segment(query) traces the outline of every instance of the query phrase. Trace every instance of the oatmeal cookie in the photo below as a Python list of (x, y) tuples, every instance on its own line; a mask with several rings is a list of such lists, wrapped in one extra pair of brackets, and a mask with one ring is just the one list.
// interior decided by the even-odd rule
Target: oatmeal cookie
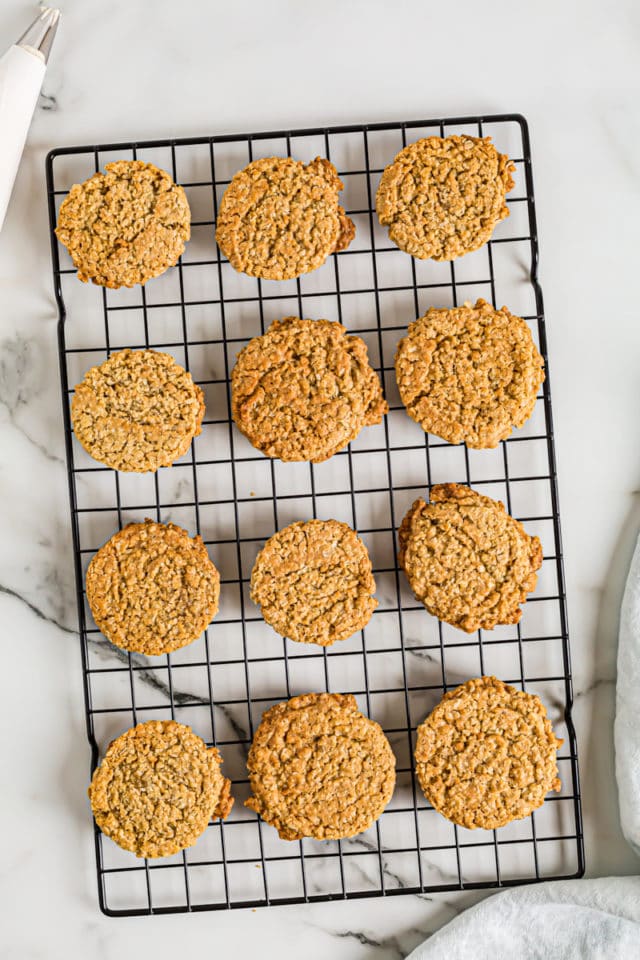
[(447, 483), (431, 487), (429, 505), (422, 499), (416, 500), (406, 515), (399, 530), (399, 564), (404, 569), (414, 594), (434, 616), (467, 632), (483, 629), (488, 630), (499, 624), (514, 624), (520, 621), (522, 611), (519, 606), (535, 588), (537, 580), (536, 572), (542, 564), (542, 549), (538, 537), (528, 535), (520, 522), (507, 514), (503, 504), (462, 485)]
[(59, 241), (67, 248), (82, 282), (91, 280), (96, 284), (110, 288), (129, 287), (144, 283), (177, 263), (190, 236), (190, 210), (183, 188), (175, 184), (169, 174), (149, 163), (122, 160), (107, 164), (104, 173), (99, 172), (83, 183), (74, 185), (60, 207), (56, 232)]
[(148, 655), (158, 655), (170, 653), (190, 643), (199, 637), (217, 613), (220, 588), (220, 577), (200, 537), (190, 538), (187, 532), (174, 524), (163, 524), (146, 519), (143, 523), (130, 523), (99, 549), (89, 565), (86, 576), (86, 596), (96, 624), (109, 641), (123, 649)]
[(150, 350), (126, 350), (111, 355), (104, 363), (89, 370), (81, 383), (76, 386), (71, 406), (71, 414), (75, 435), (83, 447), (94, 459), (116, 470), (139, 472), (155, 471), (162, 466), (169, 466), (187, 451), (194, 437), (200, 434), (205, 409), (202, 391), (193, 381), (190, 375), (168, 354)]
[(356, 336), (347, 336), (345, 328), (336, 321), (288, 318), (272, 323), (264, 335), (252, 339), (239, 353), (232, 375), (232, 416), (238, 427), (254, 446), (268, 456), (285, 461), (309, 461), (317, 463), (329, 458), (355, 438), (364, 426), (380, 423), (388, 409), (378, 376), (370, 366), (364, 341)]
[(244, 803), (278, 831), (282, 839), (293, 840), (309, 837), (317, 839), (337, 839), (351, 837), (364, 831), (378, 819), (391, 798), (395, 783), (395, 758), (388, 741), (380, 726), (359, 712), (353, 695), (309, 693), (275, 705), (265, 713), (255, 734), (248, 758), (249, 777), (253, 795)]
[(210, 818), (227, 818), (233, 804), (230, 794), (231, 782), (220, 773), (221, 758), (216, 748), (209, 748), (189, 727), (171, 720), (157, 721), (151, 720), (131, 728), (110, 744), (103, 760), (94, 773), (88, 792), (95, 820), (102, 832), (124, 849), (133, 852), (136, 856), (150, 858), (168, 856), (193, 845), (206, 828)]
[(473, 307), (470, 302), (453, 309), (430, 308), (426, 314), (409, 325), (407, 336), (400, 340), (395, 357), (396, 377), (401, 398), (409, 414), (424, 430), (455, 444), (464, 441), (469, 448), (479, 449), (492, 448), (509, 436), (513, 428), (522, 426), (533, 412), (538, 391), (544, 379), (544, 362), (534, 343), (529, 327), (521, 318), (511, 315), (506, 306), (498, 310), (479, 298)]
[(439, 813), (464, 828), (495, 829), (527, 816), (542, 804), (548, 791), (560, 791), (556, 752), (563, 742), (555, 737), (543, 703), (537, 696), (521, 691), (491, 676), (472, 679), (448, 693), (418, 728), (415, 755), (417, 776), (427, 799)]
[(347, 639), (367, 624), (377, 604), (373, 596), (375, 585), (369, 556), (365, 545), (347, 524), (334, 520), (313, 520), (293, 523), (272, 536), (258, 555), (251, 576), (251, 598), (261, 609), (263, 618), (280, 634), (292, 640), (329, 646), (338, 640)]
[(420, 140), (405, 147), (384, 170), (376, 196), (376, 209), (380, 223), (389, 227), (389, 238), (401, 249), (419, 259), (451, 260), (477, 249), (489, 240), (497, 223), (509, 215), (504, 195), (515, 186), (511, 175), (516, 166), (507, 157), (498, 153), (488, 137), (454, 136), (442, 138), (436, 136)]
[(217, 219), (216, 238), (218, 245), (235, 269), (254, 277), (273, 280), (291, 279), (313, 270), (322, 265), (330, 254), (346, 248), (355, 236), (355, 227), (338, 202), (338, 193), (344, 188), (334, 165), (324, 158), (317, 158), (307, 165), (291, 158), (271, 157), (254, 161), (234, 176), (222, 197)]

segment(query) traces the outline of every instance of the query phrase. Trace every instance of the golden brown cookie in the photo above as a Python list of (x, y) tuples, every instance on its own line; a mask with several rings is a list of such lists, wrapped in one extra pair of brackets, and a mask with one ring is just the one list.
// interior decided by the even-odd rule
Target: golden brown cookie
[(169, 654), (199, 638), (217, 612), (220, 588), (219, 573), (209, 557), (201, 537), (190, 538), (187, 532), (174, 524), (162, 524), (147, 519), (142, 523), (130, 523), (99, 549), (89, 565), (86, 576), (86, 596), (96, 624), (108, 640), (123, 649), (149, 655)]
[(326, 320), (306, 320), (290, 317), (272, 323), (264, 335), (252, 339), (239, 353), (232, 375), (232, 416), (238, 427), (254, 446), (268, 456), (285, 461), (310, 461), (316, 463), (326, 460), (353, 440), (364, 426), (379, 423), (388, 409), (378, 376), (369, 364), (366, 345), (361, 338), (347, 335), (342, 324)]
[(95, 459), (116, 470), (140, 472), (155, 471), (160, 467), (170, 465), (187, 451), (194, 436), (199, 436), (205, 410), (202, 391), (193, 381), (190, 375), (168, 354), (150, 350), (126, 350), (111, 355), (104, 363), (89, 370), (81, 383), (76, 386), (71, 406), (71, 414), (75, 435), (86, 451)]
[(563, 741), (555, 737), (544, 706), (537, 696), (521, 691), (491, 676), (471, 680), (444, 695), (442, 700), (418, 728), (415, 755), (417, 776), (427, 799), (439, 813), (455, 823), (466, 828), (495, 829), (527, 816), (542, 804), (548, 791), (560, 791), (556, 754)]
[(335, 167), (327, 159), (317, 158), (307, 165), (291, 158), (271, 157), (254, 161), (234, 176), (222, 197), (217, 219), (216, 241), (234, 268), (251, 276), (274, 280), (291, 279), (313, 270), (322, 265), (330, 254), (346, 248), (355, 236), (354, 225), (338, 202), (338, 194), (343, 188)]
[(337, 839), (351, 837), (364, 831), (378, 819), (391, 798), (395, 783), (395, 758), (388, 741), (380, 726), (359, 712), (353, 695), (309, 693), (275, 705), (265, 713), (255, 734), (248, 758), (249, 777), (253, 795), (244, 803), (278, 831), (282, 839), (293, 840), (309, 837), (317, 839)]
[(503, 504), (462, 485), (448, 483), (431, 487), (429, 505), (422, 499), (416, 500), (406, 515), (399, 530), (399, 564), (404, 569), (414, 594), (434, 616), (467, 632), (520, 622), (522, 611), (519, 606), (535, 588), (537, 580), (536, 572), (542, 564), (542, 550), (540, 540), (527, 534), (522, 524), (507, 514)]
[(396, 376), (401, 398), (409, 414), (424, 430), (455, 444), (464, 441), (469, 448), (482, 449), (495, 447), (510, 435), (513, 427), (521, 427), (533, 412), (538, 391), (544, 379), (544, 362), (533, 341), (529, 327), (521, 318), (511, 315), (506, 307), (497, 310), (480, 298), (473, 307), (470, 303), (451, 309), (430, 308), (425, 315), (410, 324), (407, 336), (400, 340), (395, 357)]
[(504, 195), (515, 186), (511, 174), (515, 167), (507, 156), (499, 154), (488, 138), (477, 138), (469, 136), (451, 136), (446, 138), (429, 137), (406, 146), (384, 170), (376, 196), (376, 209), (380, 223), (389, 227), (389, 238), (401, 249), (419, 259), (452, 260), (480, 247), (489, 240), (497, 223), (509, 215)]
[(261, 609), (262, 616), (276, 631), (292, 640), (329, 646), (338, 640), (347, 639), (367, 624), (378, 602), (373, 598), (375, 586), (369, 555), (363, 542), (347, 524), (335, 520), (292, 523), (272, 536), (257, 556), (251, 577), (251, 598)]
[(169, 174), (149, 163), (122, 160), (107, 164), (104, 173), (99, 172), (83, 183), (74, 185), (60, 207), (56, 234), (60, 242), (67, 248), (82, 281), (92, 280), (96, 284), (110, 288), (129, 287), (144, 283), (177, 263), (190, 236), (190, 210), (183, 188), (175, 184)]
[(95, 820), (101, 831), (124, 849), (146, 858), (168, 856), (193, 845), (206, 828), (211, 818), (227, 818), (233, 804), (230, 794), (231, 782), (220, 773), (221, 758), (216, 748), (209, 748), (189, 727), (171, 720), (157, 721), (151, 720), (131, 728), (110, 744), (103, 760), (94, 773), (88, 792)]

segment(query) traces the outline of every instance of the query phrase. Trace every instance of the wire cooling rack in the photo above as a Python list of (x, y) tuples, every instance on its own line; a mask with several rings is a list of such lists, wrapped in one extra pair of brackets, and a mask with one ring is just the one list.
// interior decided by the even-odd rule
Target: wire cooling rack
[[(542, 295), (537, 279), (538, 250), (528, 129), (521, 115), (501, 115), (64, 148), (48, 154), (47, 177), (55, 291), (59, 309), (59, 346), (87, 727), (94, 768), (110, 740), (138, 721), (171, 717), (186, 723), (221, 751), (236, 801), (228, 821), (212, 823), (191, 850), (159, 861), (140, 861), (95, 831), (99, 905), (109, 915), (149, 914), (499, 886), (583, 874), (584, 862), (576, 741), (571, 718), (572, 693), (548, 372), (532, 419), (495, 450), (473, 451), (424, 435), (400, 404), (393, 369), (394, 348), (410, 322), (431, 306), (452, 306), (481, 296), (524, 317), (547, 361)], [(276, 701), (310, 690), (354, 693), (362, 710), (384, 727), (397, 756), (397, 787), (391, 804), (374, 827), (352, 840), (286, 842), (242, 805), (249, 793), (245, 756), (262, 712)], [(339, 320), (366, 341), (372, 363), (383, 379), (390, 410), (382, 425), (365, 428), (351, 446), (322, 465), (284, 464), (260, 455), (233, 426), (230, 416), (229, 377), (238, 350), (277, 318), (288, 315)], [(447, 690), (471, 677), (490, 673), (542, 697), (563, 744), (558, 759), (563, 788), (530, 817), (496, 831), (469, 831), (446, 822), (424, 799), (411, 769), (416, 727)], [(414, 598), (398, 568), (396, 531), (408, 506), (434, 483), (464, 482), (497, 499), (543, 541), (544, 559), (536, 591), (527, 602), (521, 623), (469, 636), (432, 618)], [(169, 656), (147, 658), (113, 648), (97, 629), (84, 598), (84, 572), (95, 550), (126, 523), (147, 517), (176, 523), (203, 537), (222, 578), (220, 613), (200, 640)], [(375, 195), (382, 169), (406, 143), (427, 135), (491, 135), (498, 149), (514, 158), (516, 187), (508, 196), (510, 214), (483, 248), (454, 262), (416, 261), (393, 246), (375, 217)], [(214, 225), (220, 197), (233, 174), (252, 159), (273, 155), (332, 159), (345, 185), (341, 201), (356, 224), (356, 240), (319, 269), (293, 282), (260, 281), (235, 272), (215, 246)], [(184, 185), (193, 214), (192, 238), (179, 265), (142, 287), (112, 291), (81, 283), (53, 233), (60, 203), (71, 185), (121, 158), (151, 160)], [(69, 405), (73, 387), (89, 368), (123, 347), (162, 349), (186, 366), (205, 392), (206, 412), (202, 433), (179, 463), (154, 475), (119, 474), (92, 461), (73, 437)], [(372, 556), (379, 606), (365, 630), (327, 650), (282, 639), (264, 622), (249, 597), (249, 578), (255, 556), (267, 537), (290, 522), (312, 517), (341, 519), (358, 529)]]

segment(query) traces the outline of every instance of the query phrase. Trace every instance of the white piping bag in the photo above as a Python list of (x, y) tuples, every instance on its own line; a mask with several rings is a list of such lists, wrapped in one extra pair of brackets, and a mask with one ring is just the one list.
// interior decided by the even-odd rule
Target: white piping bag
[(42, 84), (50, 51), (57, 28), (61, 11), (45, 6), (40, 14), (18, 41), (0, 58), (0, 230), (2, 227), (30, 125)]

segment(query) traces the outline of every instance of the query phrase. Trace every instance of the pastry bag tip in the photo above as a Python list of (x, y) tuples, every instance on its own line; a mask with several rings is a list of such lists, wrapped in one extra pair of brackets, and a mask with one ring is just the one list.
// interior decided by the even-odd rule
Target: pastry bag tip
[(58, 8), (44, 6), (40, 8), (40, 13), (15, 44), (24, 48), (42, 59), (46, 65), (56, 33), (61, 13)]

